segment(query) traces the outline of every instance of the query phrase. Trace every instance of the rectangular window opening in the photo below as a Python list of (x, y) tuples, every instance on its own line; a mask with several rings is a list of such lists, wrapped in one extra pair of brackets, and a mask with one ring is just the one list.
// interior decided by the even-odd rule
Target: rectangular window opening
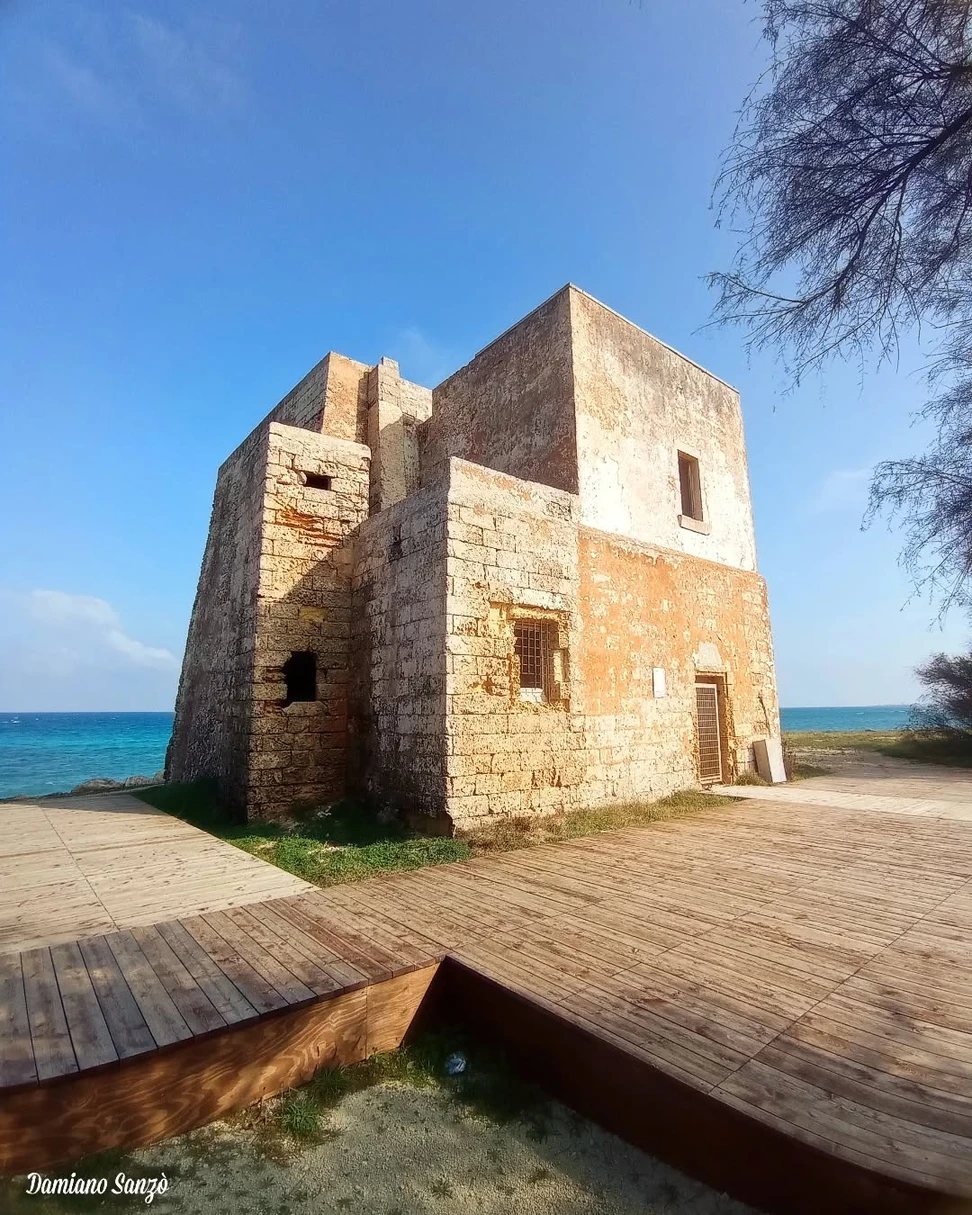
[(519, 665), (519, 689), (521, 699), (544, 702), (555, 698), (554, 655), (557, 649), (558, 629), (555, 621), (522, 619), (514, 621), (515, 650)]
[(315, 489), (331, 491), (332, 487), (332, 476), (308, 472), (304, 472), (304, 482), (306, 487)]
[(315, 653), (308, 651), (293, 652), (284, 664), (283, 670), (286, 686), (285, 706), (295, 702), (317, 701), (317, 657)]
[(678, 452), (678, 460), (679, 480), (681, 500), (681, 514), (700, 523), (703, 519), (702, 500), (699, 464), (698, 459), (683, 452)]

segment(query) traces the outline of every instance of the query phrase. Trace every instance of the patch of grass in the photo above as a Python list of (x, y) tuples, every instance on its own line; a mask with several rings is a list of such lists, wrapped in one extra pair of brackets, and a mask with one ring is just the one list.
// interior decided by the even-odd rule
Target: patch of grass
[(739, 774), (735, 781), (735, 785), (754, 786), (765, 786), (771, 784), (756, 772), (751, 770), (747, 770)]
[(873, 751), (882, 752), (889, 746), (896, 745), (906, 731), (868, 731), (826, 732), (797, 731), (784, 733), (784, 741), (791, 749), (801, 751), (809, 750), (838, 751)]
[(697, 790), (685, 790), (652, 802), (645, 801), (544, 816), (524, 816), (498, 819), (488, 825), (463, 833), (475, 854), (487, 854), (588, 836), (604, 831), (644, 825), (681, 817), (720, 805), (732, 804), (734, 799)]
[(136, 791), (137, 797), (309, 882), (322, 887), (351, 882), (392, 870), (409, 870), (544, 843), (566, 840), (632, 826), (643, 826), (731, 803), (733, 799), (696, 790), (682, 791), (656, 801), (644, 801), (554, 815), (499, 818), (486, 826), (452, 837), (422, 835), (408, 830), (399, 820), (384, 821), (350, 799), (322, 810), (303, 812), (301, 819), (284, 823), (242, 822), (220, 803), (214, 784), (203, 780), (192, 784), (159, 786)]
[[(516, 1120), (526, 1123), (531, 1137), (542, 1138), (546, 1135), (551, 1111), (549, 1098), (537, 1087), (524, 1080), (510, 1067), (500, 1052), (459, 1032), (430, 1032), (397, 1050), (376, 1054), (358, 1064), (319, 1070), (306, 1085), (240, 1113), (234, 1124), (254, 1132), (258, 1148), (273, 1159), (285, 1159), (302, 1145), (320, 1141), (329, 1136), (327, 1113), (347, 1096), (384, 1083), (420, 1088), (435, 1088), (451, 1094), (466, 1114), (500, 1125)], [(446, 1058), (460, 1050), (467, 1059), (466, 1071), (457, 1076), (446, 1075)]]
[(798, 781), (815, 777), (831, 775), (834, 769), (823, 766), (796, 761), (791, 764), (789, 775), (789, 780)]
[(214, 783), (203, 781), (188, 784), (159, 786), (137, 791), (135, 795), (148, 804), (159, 808), (307, 881), (323, 887), (357, 880), (390, 870), (407, 870), (462, 859), (470, 855), (469, 844), (455, 838), (422, 836), (408, 830), (397, 820), (385, 822), (354, 801), (346, 800), (321, 810), (301, 809), (299, 818), (286, 823), (243, 822), (220, 802)]
[(902, 732), (898, 740), (883, 749), (883, 754), (916, 761), (960, 767), (972, 767), (972, 734), (959, 730), (915, 730)]
[(787, 744), (793, 751), (848, 752), (858, 751), (871, 752), (921, 762), (972, 768), (972, 735), (961, 730), (905, 729), (894, 731), (819, 732), (790, 732), (784, 736)]

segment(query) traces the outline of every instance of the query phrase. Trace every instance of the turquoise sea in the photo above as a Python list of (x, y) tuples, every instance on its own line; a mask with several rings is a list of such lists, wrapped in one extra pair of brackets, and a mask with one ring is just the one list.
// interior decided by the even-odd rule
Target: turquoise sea
[[(120, 780), (132, 775), (152, 775), (162, 768), (173, 721), (173, 713), (0, 713), (0, 798), (21, 794), (34, 795), (66, 791), (89, 778), (104, 777)], [(783, 730), (843, 731), (848, 730), (888, 730), (906, 725), (910, 712), (910, 705), (843, 707), (791, 708), (782, 709)]]
[(152, 775), (162, 769), (174, 715), (170, 712), (144, 713), (0, 713), (0, 798), (21, 794), (36, 795), (66, 791), (87, 779), (102, 777), (121, 780), (133, 775)]
[(912, 710), (912, 705), (882, 705), (878, 706), (843, 707), (794, 707), (781, 709), (781, 727), (784, 732), (795, 731), (883, 731), (904, 728), (908, 723)]

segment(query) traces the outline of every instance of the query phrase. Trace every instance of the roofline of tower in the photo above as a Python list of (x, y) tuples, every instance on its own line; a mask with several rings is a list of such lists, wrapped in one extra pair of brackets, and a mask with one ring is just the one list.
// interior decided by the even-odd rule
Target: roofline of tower
[(631, 320), (590, 293), (569, 280), (564, 286), (560, 288), (499, 334), (478, 351), (464, 364), (434, 387), (439, 387), (505, 337), (534, 314), (562, 294), (574, 291), (618, 318), (628, 325), (649, 337), (670, 352), (739, 395), (735, 386)]

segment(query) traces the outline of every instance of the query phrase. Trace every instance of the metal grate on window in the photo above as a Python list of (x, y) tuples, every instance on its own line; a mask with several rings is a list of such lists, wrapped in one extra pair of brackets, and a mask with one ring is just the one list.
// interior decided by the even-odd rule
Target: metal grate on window
[(723, 780), (719, 720), (719, 707), (717, 687), (713, 684), (700, 684), (696, 684), (697, 705), (697, 725), (699, 756), (699, 776), (703, 783)]
[(515, 648), (519, 663), (520, 689), (535, 689), (545, 693), (548, 689), (551, 648), (550, 640), (551, 626), (548, 622), (521, 620), (514, 622)]

